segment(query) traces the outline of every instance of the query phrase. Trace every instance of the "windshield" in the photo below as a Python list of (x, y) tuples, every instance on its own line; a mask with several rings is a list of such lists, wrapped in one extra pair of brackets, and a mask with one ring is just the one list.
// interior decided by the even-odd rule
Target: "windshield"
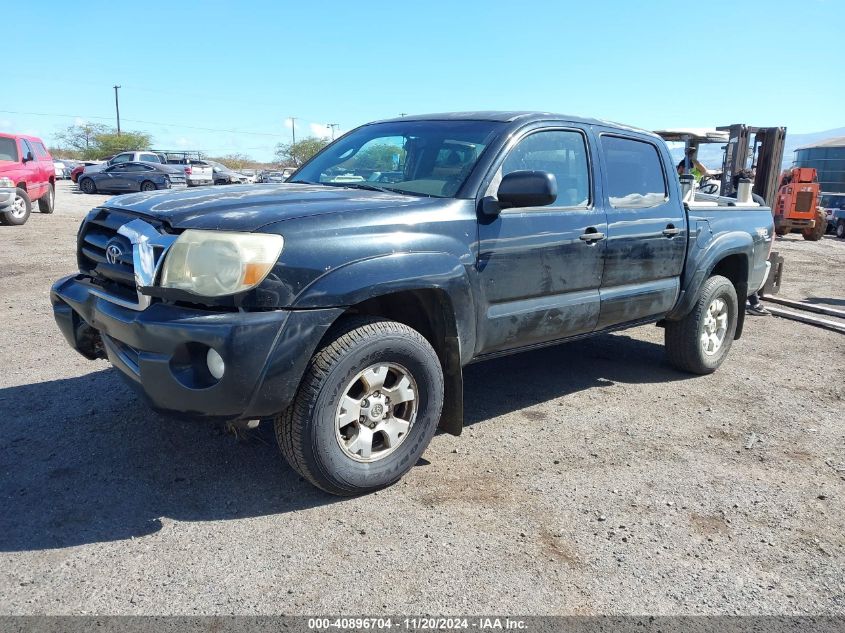
[(438, 197), (453, 197), (469, 175), (500, 124), (488, 121), (463, 120), (459, 121), (398, 121), (363, 126), (342, 138), (318, 154), (299, 171), (292, 182), (307, 182), (341, 186), (382, 189), (396, 192)]
[(0, 137), (0, 160), (17, 162), (19, 160), (15, 138)]

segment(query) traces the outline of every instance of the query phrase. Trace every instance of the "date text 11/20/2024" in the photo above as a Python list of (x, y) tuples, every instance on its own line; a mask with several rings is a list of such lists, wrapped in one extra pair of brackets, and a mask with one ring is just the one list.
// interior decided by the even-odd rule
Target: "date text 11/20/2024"
[(341, 618), (309, 618), (307, 627), (312, 630), (329, 630), (333, 629), (344, 630), (390, 630), (394, 629), (413, 630), (526, 630), (527, 626), (526, 621), (518, 619), (493, 617), (409, 617), (397, 619), (387, 618), (345, 617)]

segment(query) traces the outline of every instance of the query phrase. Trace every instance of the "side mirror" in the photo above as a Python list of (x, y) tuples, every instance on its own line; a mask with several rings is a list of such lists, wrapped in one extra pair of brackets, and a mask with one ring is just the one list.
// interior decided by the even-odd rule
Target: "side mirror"
[(24, 157), (23, 159), (23, 163), (29, 162), (34, 160), (34, 156), (33, 156), (32, 152), (27, 152)]
[[(521, 170), (512, 172), (503, 177), (498, 189), (496, 198), (499, 209), (515, 207), (527, 207), (546, 206), (553, 203), (557, 198), (557, 185), (555, 176), (549, 172)], [(484, 207), (486, 212), (491, 206), (488, 202)]]

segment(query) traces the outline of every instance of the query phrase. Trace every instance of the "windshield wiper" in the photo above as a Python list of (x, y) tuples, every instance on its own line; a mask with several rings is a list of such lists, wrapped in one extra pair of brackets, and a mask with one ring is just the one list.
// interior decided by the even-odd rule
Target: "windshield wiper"
[(347, 187), (365, 190), (375, 191), (387, 193), (404, 193), (397, 190), (368, 183), (360, 182), (353, 182), (349, 183), (332, 183)]

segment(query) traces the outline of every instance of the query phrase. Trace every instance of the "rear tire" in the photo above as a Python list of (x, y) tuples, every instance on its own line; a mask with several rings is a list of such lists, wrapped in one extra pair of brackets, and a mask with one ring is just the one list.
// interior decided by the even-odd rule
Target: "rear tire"
[(275, 431), (280, 450), (292, 468), (314, 485), (332, 494), (346, 496), (368, 493), (388, 486), (400, 479), (417, 461), (428, 445), (437, 427), (443, 403), (444, 379), (439, 359), (428, 341), (416, 330), (397, 322), (367, 317), (357, 317), (342, 324), (312, 358), (292, 404), (275, 422)]
[(701, 375), (713, 373), (722, 363), (730, 350), (736, 329), (739, 308), (735, 289), (730, 280), (722, 276), (714, 275), (707, 280), (692, 311), (679, 321), (667, 321), (665, 331), (665, 344), (669, 362), (675, 367), (683, 371)]
[(93, 194), (97, 193), (97, 188), (93, 180), (89, 176), (81, 179), (79, 186), (82, 191), (87, 194)]
[(836, 232), (836, 237), (841, 239), (845, 239), (845, 219), (839, 219), (836, 225), (835, 234)]
[(39, 211), (44, 214), (51, 214), (54, 212), (55, 198), (55, 185), (50, 182), (47, 193), (38, 200)]
[(0, 213), (0, 223), (11, 226), (19, 226), (25, 224), (31, 214), (32, 208), (32, 203), (25, 189), (17, 188), (15, 200), (12, 208)]
[(827, 226), (827, 221), (824, 212), (819, 212), (816, 217), (815, 224), (813, 228), (803, 230), (802, 235), (806, 241), (818, 241), (824, 236)]
[(157, 190), (156, 184), (150, 181), (145, 181), (143, 182), (142, 182), (140, 190), (143, 192), (148, 192)]

